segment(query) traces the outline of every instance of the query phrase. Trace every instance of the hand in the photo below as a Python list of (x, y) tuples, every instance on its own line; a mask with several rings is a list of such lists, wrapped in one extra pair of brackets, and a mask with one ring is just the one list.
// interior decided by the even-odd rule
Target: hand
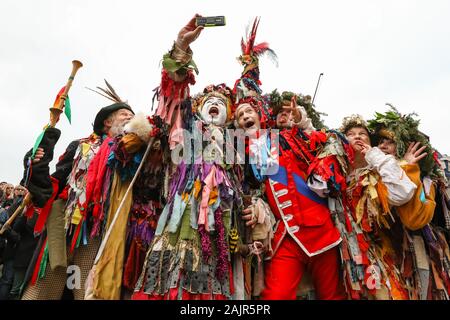
[(201, 32), (204, 28), (203, 26), (196, 26), (196, 19), (197, 17), (201, 17), (201, 15), (197, 14), (180, 30), (176, 43), (179, 48), (184, 51), (187, 51), (189, 45), (197, 39)]
[(373, 148), (368, 144), (367, 144), (364, 142), (359, 140), (354, 143), (360, 148), (360, 153), (364, 156)]
[(299, 108), (298, 110), (297, 100), (297, 96), (295, 95), (291, 98), (291, 102), (290, 106), (292, 114), (293, 120), (295, 123), (299, 123), (301, 121), (302, 117)]
[(37, 148), (34, 159), (32, 160), (32, 164), (38, 163), (44, 156), (45, 154), (43, 148)]
[(254, 254), (259, 255), (264, 254), (262, 253), (266, 252), (266, 246), (260, 241), (254, 241), (253, 243), (249, 245), (250, 249), (250, 252)]
[(422, 146), (422, 147), (418, 149), (419, 145), (420, 147), (420, 142), (411, 142), (404, 156), (404, 160), (406, 160), (410, 165), (416, 164), (423, 158), (427, 155), (427, 153), (423, 151), (426, 149), (426, 146)]
[(256, 217), (253, 212), (253, 208), (251, 207), (247, 207), (249, 208), (244, 209), (242, 213), (242, 220), (248, 221), (246, 222), (246, 226), (252, 227), (252, 228), (256, 225), (257, 221)]

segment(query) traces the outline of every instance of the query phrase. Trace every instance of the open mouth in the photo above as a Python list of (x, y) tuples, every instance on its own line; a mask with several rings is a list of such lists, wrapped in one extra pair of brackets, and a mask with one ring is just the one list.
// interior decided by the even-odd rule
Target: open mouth
[(248, 129), (254, 126), (255, 122), (251, 120), (247, 121), (245, 124), (245, 128)]
[(219, 115), (219, 111), (218, 108), (213, 106), (214, 107), (211, 107), (209, 111), (209, 115), (211, 115), (213, 117), (217, 117)]

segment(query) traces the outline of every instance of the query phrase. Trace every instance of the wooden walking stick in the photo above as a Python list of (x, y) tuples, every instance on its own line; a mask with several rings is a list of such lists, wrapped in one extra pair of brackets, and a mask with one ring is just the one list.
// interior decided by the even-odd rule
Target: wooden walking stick
[[(58, 101), (54, 106), (50, 108), (50, 121), (44, 128), (44, 132), (47, 127), (54, 127), (59, 120), (60, 115), (63, 111), (65, 104), (65, 100), (67, 99), (68, 93), (72, 85), (75, 76), (77, 72), (83, 65), (80, 61), (76, 60), (72, 60), (72, 70), (63, 92), (60, 96)], [(28, 192), (22, 202), (19, 206), (11, 216), (5, 223), (0, 230), (0, 235), (4, 233), (8, 225), (11, 225), (17, 216), (22, 213), (26, 206), (31, 203), (32, 195)]]

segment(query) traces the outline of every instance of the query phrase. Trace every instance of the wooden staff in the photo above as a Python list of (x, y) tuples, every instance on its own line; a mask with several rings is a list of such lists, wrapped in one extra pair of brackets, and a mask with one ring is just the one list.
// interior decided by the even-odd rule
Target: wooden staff
[[(68, 80), (66, 84), (65, 89), (63, 93), (60, 97), (60, 101), (56, 107), (50, 107), (50, 122), (48, 127), (54, 127), (59, 120), (59, 116), (63, 111), (64, 106), (64, 102), (66, 99), (69, 91), (71, 87), (75, 76), (77, 72), (83, 65), (80, 61), (76, 60), (72, 60), (72, 70)], [(0, 230), (0, 236), (4, 233), (7, 227), (12, 224), (12, 223), (19, 214), (22, 213), (26, 206), (31, 203), (32, 195), (28, 192), (22, 202), (19, 206), (11, 216), (5, 223)]]

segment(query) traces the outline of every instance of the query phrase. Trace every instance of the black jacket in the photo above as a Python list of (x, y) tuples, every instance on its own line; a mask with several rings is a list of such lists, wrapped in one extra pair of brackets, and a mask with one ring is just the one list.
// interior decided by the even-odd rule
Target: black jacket
[(39, 147), (43, 149), (44, 155), (40, 161), (32, 165), (30, 170), (31, 174), (26, 182), (28, 167), (28, 160), (32, 153), (32, 149), (27, 152), (24, 158), (24, 173), (23, 178), (20, 184), (27, 188), (32, 196), (32, 200), (35, 206), (42, 208), (51, 196), (53, 192), (49, 170), (49, 163), (52, 161), (54, 153), (54, 148), (61, 134), (61, 130), (54, 128), (46, 128), (43, 138), (39, 145)]
[[(14, 267), (27, 267), (30, 261), (39, 239), (34, 237), (34, 227), (38, 216), (35, 212), (29, 220), (25, 215), (19, 215), (13, 222), (11, 227), (4, 232), (3, 236), (7, 241), (3, 256), (3, 261), (14, 260)], [(16, 208), (20, 205), (21, 201), (16, 201), (11, 207), (9, 211), (9, 217), (13, 214)]]
[[(27, 174), (27, 162), (33, 150), (28, 151), (24, 158), (24, 166), (25, 170), (21, 184), (28, 189), (32, 196), (33, 202), (36, 207), (42, 208), (49, 199), (50, 199), (53, 192), (49, 171), (49, 164), (52, 160), (54, 155), (54, 148), (61, 134), (60, 130), (55, 128), (47, 128), (43, 138), (39, 146), (44, 149), (44, 157), (38, 162), (32, 165), (31, 176), (28, 181), (25, 181)], [(67, 179), (71, 171), (74, 158), (77, 148), (79, 144), (79, 140), (74, 140), (69, 145), (63, 155), (61, 155), (57, 164), (56, 165), (56, 170), (51, 176), (57, 179), (59, 183), (58, 194), (63, 190), (67, 182)]]
[(79, 140), (73, 140), (68, 146), (63, 154), (59, 157), (55, 172), (51, 176), (59, 181), (59, 186), (58, 195), (65, 187), (67, 183), (68, 177), (72, 170), (74, 158), (79, 144)]

